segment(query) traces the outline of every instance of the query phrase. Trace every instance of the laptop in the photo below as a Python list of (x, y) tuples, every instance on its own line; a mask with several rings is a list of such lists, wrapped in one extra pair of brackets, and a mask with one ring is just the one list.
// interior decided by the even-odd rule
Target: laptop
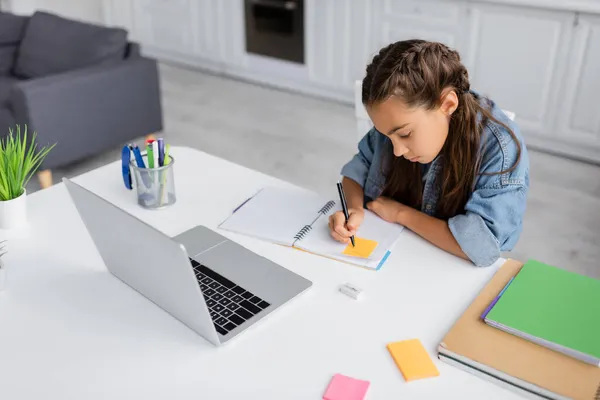
[(249, 250), (204, 226), (198, 226), (172, 238), (70, 180), (63, 178), (69, 193), (108, 270), (119, 279), (137, 291), (216, 346), (226, 343), (312, 286), (312, 282)]

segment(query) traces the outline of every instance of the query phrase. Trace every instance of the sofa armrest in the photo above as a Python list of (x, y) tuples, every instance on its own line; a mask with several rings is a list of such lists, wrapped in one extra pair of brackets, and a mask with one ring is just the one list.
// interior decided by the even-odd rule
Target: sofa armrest
[(133, 59), (138, 58), (142, 56), (141, 51), (141, 46), (136, 42), (128, 42), (126, 47), (125, 58), (126, 59)]
[(55, 75), (20, 82), (15, 85), (11, 93), (11, 103), (16, 123), (29, 125), (29, 129), (37, 131), (40, 144), (57, 144), (47, 157), (42, 168), (51, 168), (58, 167), (115, 147), (132, 139), (163, 130), (158, 71), (156, 60), (141, 57), (110, 65), (92, 67)]

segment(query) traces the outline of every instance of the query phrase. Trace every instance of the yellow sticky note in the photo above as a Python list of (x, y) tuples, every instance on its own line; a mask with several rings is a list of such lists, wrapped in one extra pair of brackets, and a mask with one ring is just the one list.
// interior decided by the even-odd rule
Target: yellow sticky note
[(388, 344), (387, 348), (404, 377), (407, 382), (414, 380), (432, 377), (439, 376), (439, 372), (429, 355), (423, 346), (419, 339), (412, 339)]
[(355, 247), (353, 247), (351, 243), (344, 249), (343, 254), (345, 255), (364, 258), (368, 258), (376, 248), (378, 244), (378, 242), (372, 240), (356, 237), (355, 238)]

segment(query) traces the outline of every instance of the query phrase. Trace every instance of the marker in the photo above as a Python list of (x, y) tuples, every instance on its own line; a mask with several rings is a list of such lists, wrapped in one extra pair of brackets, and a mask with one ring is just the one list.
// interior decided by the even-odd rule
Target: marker
[(157, 141), (153, 141), (152, 144), (152, 151), (154, 160), (153, 161), (153, 168), (158, 168), (160, 167), (159, 160), (159, 152), (158, 143)]
[(135, 143), (133, 146), (133, 152), (138, 168), (146, 168), (144, 161), (138, 146)]
[(152, 169), (152, 168), (156, 167), (154, 165), (154, 159), (153, 148), (152, 144), (147, 144), (146, 148), (147, 152), (148, 168)]
[(164, 158), (165, 150), (164, 141), (161, 137), (157, 140), (158, 144), (158, 164), (160, 167), (164, 166)]
[(167, 144), (166, 146), (164, 158), (164, 165), (166, 165), (170, 164), (171, 161), (170, 156), (170, 144)]

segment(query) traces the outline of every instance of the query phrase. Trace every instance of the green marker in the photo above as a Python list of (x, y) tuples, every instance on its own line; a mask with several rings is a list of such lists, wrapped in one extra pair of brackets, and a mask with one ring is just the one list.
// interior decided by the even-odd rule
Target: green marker
[[(164, 203), (166, 180), (167, 175), (165, 171), (162, 172), (161, 186), (160, 201), (160, 202), (161, 207)], [(171, 160), (169, 155), (170, 151), (170, 144), (166, 144), (164, 157), (163, 166), (165, 166), (169, 165)]]
[(147, 153), (148, 167), (151, 169), (155, 167), (154, 164), (154, 155), (152, 147), (152, 144), (147, 144)]
[(164, 160), (164, 165), (168, 165), (170, 163), (170, 159), (169, 155), (170, 151), (170, 144), (167, 144), (166, 146)]

